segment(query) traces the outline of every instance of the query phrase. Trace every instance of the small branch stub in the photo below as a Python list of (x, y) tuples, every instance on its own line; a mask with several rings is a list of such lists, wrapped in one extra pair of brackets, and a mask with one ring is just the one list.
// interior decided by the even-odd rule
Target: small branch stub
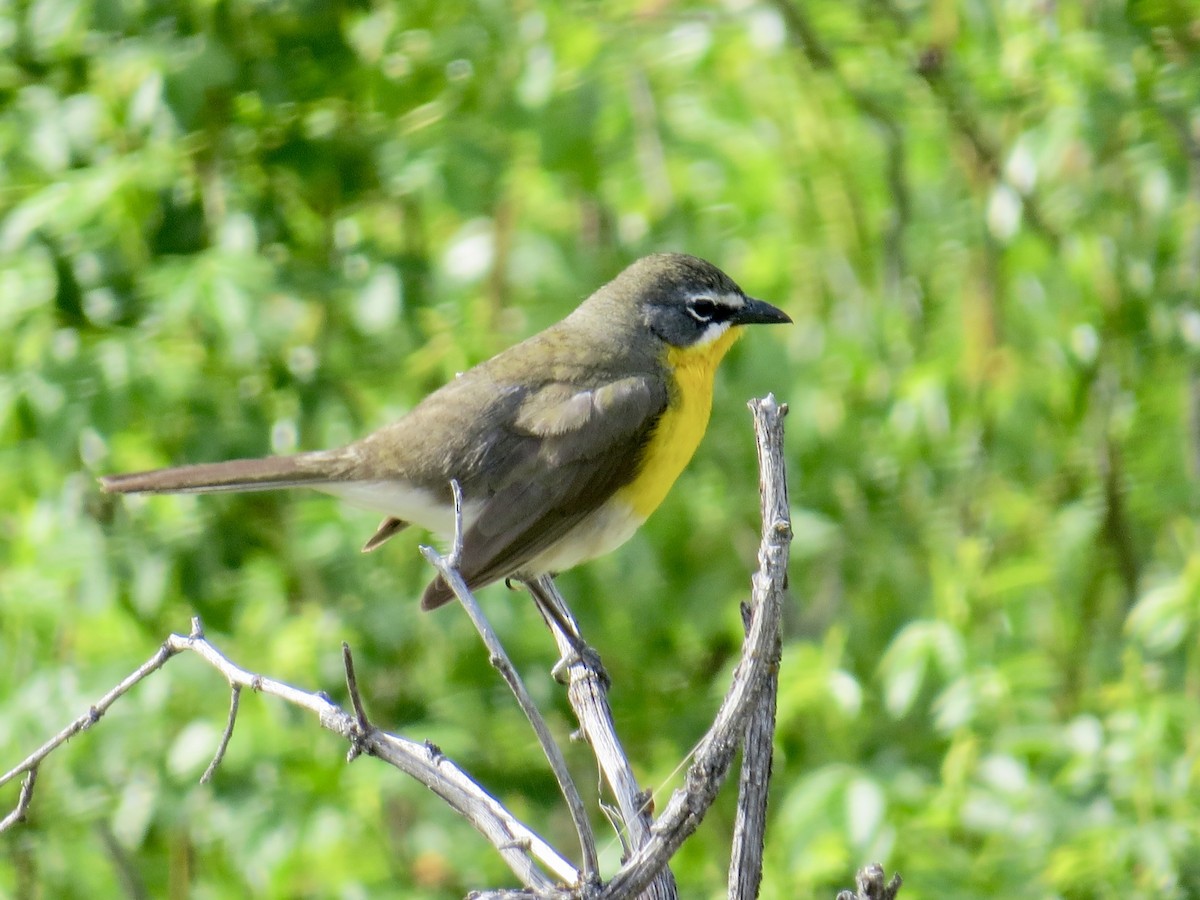
[(885, 873), (881, 864), (873, 863), (860, 870), (856, 876), (856, 891), (845, 890), (838, 894), (836, 900), (894, 900), (898, 894), (903, 881), (899, 874), (894, 874), (890, 881), (885, 881)]

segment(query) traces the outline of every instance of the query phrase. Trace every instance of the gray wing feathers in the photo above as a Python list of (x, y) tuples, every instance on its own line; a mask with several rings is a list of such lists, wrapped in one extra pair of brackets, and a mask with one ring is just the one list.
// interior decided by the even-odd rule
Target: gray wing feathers
[[(645, 376), (635, 376), (586, 390), (557, 382), (526, 396), (509, 431), (508, 441), (531, 450), (527, 463), (516, 468), (488, 501), (464, 537), (461, 571), (469, 587), (478, 587), (514, 573), (603, 504), (619, 488), (633, 480), (643, 447), (668, 402), (666, 387)], [(427, 610), (447, 602), (453, 595), (439, 577), (426, 589), (421, 606)]]

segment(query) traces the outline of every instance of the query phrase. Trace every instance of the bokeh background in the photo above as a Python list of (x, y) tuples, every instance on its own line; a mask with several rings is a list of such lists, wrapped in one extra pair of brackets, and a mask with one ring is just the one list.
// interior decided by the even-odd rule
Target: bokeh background
[[(788, 445), (796, 533), (763, 898), (831, 897), (868, 860), (906, 875), (905, 897), (1183, 898), (1200, 896), (1200, 533), (1196, 523), (1200, 437), (1200, 27), (1191, 1), (795, 0), (372, 3), (31, 0), (0, 5), (0, 769), (14, 763), (200, 614), (212, 639), (242, 665), (342, 699), (340, 641), (352, 643), (373, 718), (407, 736), (435, 741), (564, 850), (574, 841), (534, 742), (459, 611), (420, 615), (415, 600), (429, 573), (408, 533), (367, 558), (357, 551), (378, 518), (315, 495), (114, 500), (97, 492), (97, 473), (336, 445), (391, 420), (457, 372), (557, 319), (626, 263), (651, 250), (685, 250), (718, 262), (750, 292), (786, 307), (796, 326), (751, 333), (723, 365), (709, 437), (663, 508), (625, 549), (560, 579), (612, 674), (619, 727), (642, 782), (665, 792), (727, 686), (757, 541), (757, 479), (746, 399), (772, 390), (790, 405)], [(29, 823), (0, 838), (0, 895), (19, 897), (450, 897), (514, 881), (485, 842), (423, 789), (369, 759), (344, 764), (345, 745), (279, 701), (247, 695), (229, 755), (211, 786), (197, 785), (224, 722), (228, 694), (214, 671), (183, 657), (118, 704), (101, 725), (44, 764)], [(554, 655), (527, 599), (494, 587), (481, 598), (561, 736), (574, 724), (548, 669)], [(733, 809), (730, 790), (674, 865), (685, 897), (722, 897)], [(596, 783), (586, 748), (568, 753), (582, 784)]]

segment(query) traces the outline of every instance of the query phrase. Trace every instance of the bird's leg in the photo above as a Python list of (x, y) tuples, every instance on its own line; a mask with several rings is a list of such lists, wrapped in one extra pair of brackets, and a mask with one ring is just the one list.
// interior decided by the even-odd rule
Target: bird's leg
[(597, 651), (589, 646), (579, 633), (578, 625), (549, 576), (522, 582), (530, 594), (539, 612), (549, 628), (563, 638), (570, 650), (553, 668), (552, 675), (561, 683), (567, 683), (566, 670), (578, 662), (590, 669), (608, 686), (609, 678)]

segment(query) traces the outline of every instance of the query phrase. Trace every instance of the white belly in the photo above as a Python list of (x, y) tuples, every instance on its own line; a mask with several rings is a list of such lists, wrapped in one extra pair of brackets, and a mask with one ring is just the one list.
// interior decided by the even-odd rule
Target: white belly
[[(574, 528), (561, 540), (525, 564), (521, 571), (528, 575), (562, 572), (584, 562), (612, 551), (627, 541), (644, 522), (646, 517), (622, 500), (615, 497)], [(338, 497), (352, 505), (393, 516), (448, 538), (454, 536), (454, 510), (430, 492), (393, 482), (376, 482), (347, 482), (322, 485), (320, 490)], [(483, 503), (464, 503), (464, 527), (469, 528), (476, 521)]]
[[(351, 505), (387, 514), (419, 526), (440, 535), (452, 536), (454, 531), (454, 508), (430, 492), (396, 482), (381, 481), (377, 482), (345, 482), (322, 485), (320, 490), (338, 497)], [(481, 503), (464, 503), (463, 515), (465, 527), (469, 528), (477, 517)]]
[(645, 521), (645, 516), (640, 515), (630, 505), (614, 498), (607, 503), (569, 532), (561, 541), (544, 551), (522, 567), (525, 573), (531, 575), (562, 572), (578, 564), (610, 552), (626, 542)]

